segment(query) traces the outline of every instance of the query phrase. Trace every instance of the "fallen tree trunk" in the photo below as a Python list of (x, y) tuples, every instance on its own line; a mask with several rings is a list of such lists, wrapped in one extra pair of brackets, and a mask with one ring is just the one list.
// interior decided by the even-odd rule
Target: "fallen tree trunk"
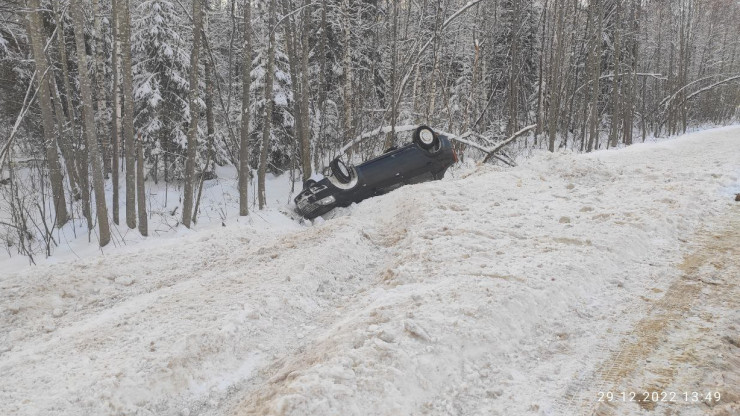
[(534, 124), (533, 125), (527, 126), (516, 132), (511, 136), (502, 142), (493, 147), (489, 152), (488, 156), (483, 161), (485, 164), (492, 156), (494, 154), (501, 149), (512, 142), (517, 138), (527, 132), (535, 128), (538, 125)]
[[(468, 131), (458, 135), (440, 130), (434, 131), (445, 136), (449, 139), (456, 141), (477, 149), (487, 154), (482, 163), (488, 162), (492, 157), (511, 165), (511, 163), (493, 155), (522, 135), (535, 128), (537, 124), (533, 124), (518, 131), (508, 138), (496, 144), (492, 147), (487, 147), (466, 139), (472, 136), (487, 140), (484, 136), (472, 131)], [(376, 136), (382, 133), (388, 133), (393, 130), (393, 126), (384, 126), (361, 134), (351, 141), (343, 146), (339, 151), (340, 155), (347, 151), (350, 147), (362, 141)], [(395, 132), (401, 132), (414, 131), (420, 126), (416, 125), (405, 125), (403, 126), (395, 126)]]

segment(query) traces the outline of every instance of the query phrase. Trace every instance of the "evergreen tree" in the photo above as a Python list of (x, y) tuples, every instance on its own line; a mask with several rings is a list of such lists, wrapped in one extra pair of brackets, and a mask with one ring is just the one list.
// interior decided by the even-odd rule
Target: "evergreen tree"
[[(267, 170), (277, 174), (291, 167), (290, 162), (295, 153), (294, 149), (297, 144), (288, 133), (294, 128), (296, 115), (292, 114), (291, 108), (294, 97), (288, 66), (288, 58), (284, 50), (285, 44), (282, 40), (281, 31), (276, 31), (275, 36), (272, 85), (273, 97), (271, 117), (270, 141), (269, 139)], [(258, 98), (250, 103), (250, 113), (256, 115), (251, 131), (262, 131), (264, 122), (263, 115), (266, 103), (264, 90), (266, 79), (266, 70), (269, 65), (268, 54), (268, 46), (265, 42), (256, 49), (256, 55), (253, 61), (250, 86), (251, 96)], [(254, 146), (254, 157), (252, 166), (257, 166), (259, 146)], [(266, 37), (268, 30), (266, 24), (260, 28)]]
[(183, 20), (174, 4), (167, 0), (145, 0), (139, 4), (135, 21), (132, 45), (136, 60), (134, 67), (134, 98), (136, 105), (135, 123), (137, 131), (141, 131), (146, 160), (154, 169), (159, 170), (161, 160), (165, 180), (175, 177), (181, 177), (184, 169), (182, 157), (185, 153), (187, 141), (186, 132), (190, 109), (188, 100), (190, 63), (190, 51), (177, 29), (185, 26)]

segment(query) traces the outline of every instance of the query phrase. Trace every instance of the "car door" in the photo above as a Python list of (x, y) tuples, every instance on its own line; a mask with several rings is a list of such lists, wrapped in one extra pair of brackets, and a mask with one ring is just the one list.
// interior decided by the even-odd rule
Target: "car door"
[(365, 185), (373, 189), (374, 193), (383, 193), (395, 188), (399, 185), (409, 182), (412, 178), (423, 172), (426, 167), (432, 161), (427, 157), (425, 157), (425, 151), (412, 144), (405, 146), (362, 164), (357, 168)]

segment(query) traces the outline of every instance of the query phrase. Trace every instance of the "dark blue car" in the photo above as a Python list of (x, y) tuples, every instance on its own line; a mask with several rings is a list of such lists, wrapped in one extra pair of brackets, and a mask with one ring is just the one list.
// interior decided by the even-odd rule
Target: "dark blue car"
[(403, 185), (442, 179), (448, 167), (457, 161), (457, 157), (448, 138), (435, 132), (427, 126), (420, 126), (414, 132), (412, 142), (402, 147), (388, 149), (385, 153), (380, 156), (356, 166), (346, 166), (338, 157), (330, 163), (329, 175), (318, 181), (308, 179), (303, 186), (303, 190), (294, 200), (298, 213), (309, 220), (326, 213), (339, 206), (345, 207), (370, 197), (386, 193)]

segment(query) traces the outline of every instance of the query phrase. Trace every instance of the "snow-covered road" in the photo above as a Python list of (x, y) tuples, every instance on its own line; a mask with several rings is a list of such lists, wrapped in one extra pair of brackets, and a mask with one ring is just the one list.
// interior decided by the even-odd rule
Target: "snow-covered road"
[[(0, 414), (39, 415), (219, 415), (223, 414), (348, 415), (458, 414), (463, 415), (554, 415), (639, 413), (647, 407), (636, 404), (603, 405), (597, 401), (601, 390), (660, 388), (721, 391), (725, 400), (710, 408), (703, 404), (682, 405), (682, 412), (731, 411), (740, 405), (738, 380), (740, 347), (722, 344), (721, 339), (740, 340), (740, 300), (730, 295), (715, 307), (703, 306), (704, 286), (675, 286), (688, 274), (683, 257), (712, 250), (712, 244), (695, 243), (695, 235), (727, 237), (739, 233), (734, 193), (740, 191), (740, 126), (695, 133), (670, 141), (584, 155), (540, 153), (514, 170), (483, 166), (466, 177), (406, 187), (362, 203), (312, 227), (302, 227), (271, 211), (249, 225), (234, 223), (163, 242), (155, 240), (97, 258), (0, 273)], [(722, 320), (726, 325), (714, 332), (730, 365), (713, 367), (703, 385), (679, 386), (683, 369), (663, 387), (639, 366), (622, 363), (659, 306), (680, 300), (692, 301), (655, 329), (674, 336), (676, 346), (696, 331), (671, 333), (685, 320)], [(693, 280), (737, 291), (737, 257), (726, 254), (725, 267), (708, 268)], [(667, 297), (689, 289), (698, 289), (697, 298)], [(653, 351), (633, 355), (636, 359), (649, 360)]]

